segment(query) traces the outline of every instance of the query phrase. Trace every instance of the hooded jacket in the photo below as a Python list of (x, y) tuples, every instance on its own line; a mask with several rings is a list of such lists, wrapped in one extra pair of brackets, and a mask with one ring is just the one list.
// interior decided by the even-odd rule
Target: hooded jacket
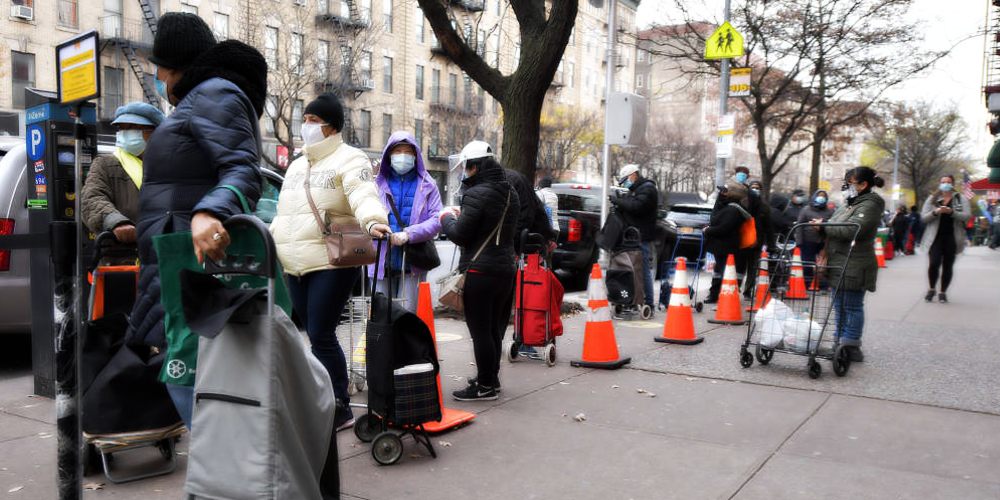
[[(800, 210), (796, 223), (800, 224), (816, 219), (828, 220), (833, 215), (834, 211), (830, 209), (827, 201), (820, 205), (815, 204), (815, 199), (819, 192), (828, 193), (823, 190), (817, 190), (812, 196), (808, 205)], [(824, 239), (822, 234), (813, 228), (797, 227), (795, 237), (797, 242), (822, 243)]]
[[(461, 247), (459, 270), (501, 275), (515, 272), (514, 240), (520, 206), (518, 194), (507, 180), (504, 170), (494, 161), (488, 161), (481, 165), (476, 175), (462, 180), (464, 192), (461, 201), (460, 216), (445, 215), (441, 221), (443, 231), (452, 242)], [(470, 261), (485, 241), (484, 250), (474, 262)], [(499, 239), (490, 236), (501, 221)]]
[(741, 227), (745, 221), (751, 219), (752, 215), (737, 202), (727, 198), (726, 204), (713, 211), (710, 220), (710, 225), (702, 231), (706, 239), (706, 249), (714, 254), (717, 261), (724, 263), (727, 255), (735, 255), (740, 251)]
[[(438, 215), (442, 208), (442, 202), (436, 182), (426, 170), (421, 151), (413, 135), (404, 131), (397, 131), (392, 134), (383, 152), (378, 173), (375, 180), (381, 202), (386, 213), (391, 213), (388, 196), (391, 191), (390, 182), (398, 182), (399, 178), (391, 167), (390, 150), (399, 143), (410, 144), (416, 151), (415, 169), (417, 177), (417, 183), (409, 213), (409, 220), (404, 221), (407, 226), (403, 231), (407, 233), (410, 243), (420, 243), (434, 239), (441, 232), (441, 225)], [(384, 269), (385, 253), (383, 252), (377, 265), (379, 270)], [(402, 218), (404, 209), (400, 200), (394, 200)], [(375, 267), (368, 265), (368, 275), (372, 277)], [(426, 271), (410, 266), (413, 273)]]
[(623, 196), (610, 198), (629, 226), (634, 226), (639, 229), (642, 241), (650, 241), (655, 239), (656, 229), (657, 210), (659, 205), (659, 195), (657, 187), (652, 179), (642, 178), (629, 187), (629, 193)]
[(130, 328), (126, 342), (162, 347), (165, 341), (157, 259), (153, 246), (153, 237), (162, 234), (190, 230), (190, 220), (195, 213), (206, 212), (221, 220), (244, 211), (235, 194), (221, 186), (233, 186), (243, 194), (253, 210), (260, 195), (261, 185), (258, 127), (266, 91), (267, 68), (262, 55), (251, 47), (236, 41), (227, 41), (216, 45), (193, 62), (173, 89), (173, 94), (180, 100), (172, 114), (158, 126), (148, 142), (143, 158), (143, 181), (139, 197), (139, 221), (136, 225), (141, 268), (138, 288), (140, 292), (130, 316)]
[[(876, 289), (878, 267), (874, 249), (874, 242), (885, 205), (884, 199), (874, 191), (869, 191), (849, 200), (835, 211), (828, 221), (832, 223), (856, 223), (861, 225), (852, 249), (852, 240), (855, 234), (855, 227), (823, 227), (827, 242), (826, 249), (828, 261), (830, 282), (836, 287), (839, 282), (841, 289), (855, 291), (867, 290), (873, 293)], [(842, 284), (839, 280), (842, 268), (844, 276)]]
[[(965, 227), (968, 220), (972, 217), (970, 203), (959, 193), (954, 193), (950, 207), (952, 208), (953, 234), (956, 244), (956, 254), (962, 253), (966, 244), (967, 237)], [(940, 198), (940, 193), (934, 193), (925, 200), (921, 210), (921, 219), (924, 225), (921, 242), (922, 248), (929, 250), (937, 234), (941, 219), (933, 213)]]
[(301, 276), (311, 272), (336, 268), (329, 263), (324, 236), (308, 201), (305, 189), (305, 176), (309, 175), (310, 193), (325, 226), (334, 221), (357, 224), (368, 232), (373, 224), (388, 224), (387, 213), (380, 201), (370, 162), (363, 151), (343, 143), (342, 134), (338, 133), (304, 148), (304, 154), (292, 162), (288, 169), (279, 195), (276, 215), (270, 227), (284, 272), (294, 276)]

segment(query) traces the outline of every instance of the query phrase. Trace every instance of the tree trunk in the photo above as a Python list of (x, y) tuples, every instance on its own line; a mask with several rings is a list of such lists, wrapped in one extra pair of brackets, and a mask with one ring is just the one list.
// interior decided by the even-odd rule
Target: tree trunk
[(509, 89), (506, 98), (501, 103), (504, 115), (503, 126), (503, 145), (500, 151), (504, 167), (520, 172), (533, 182), (535, 175), (540, 133), (541, 106), (537, 104), (542, 99), (524, 91), (520, 85), (512, 84)]
[(808, 193), (814, 193), (818, 188), (820, 168), (822, 159), (823, 134), (825, 134), (825, 127), (820, 126), (815, 133), (811, 153), (811, 163), (809, 185)]

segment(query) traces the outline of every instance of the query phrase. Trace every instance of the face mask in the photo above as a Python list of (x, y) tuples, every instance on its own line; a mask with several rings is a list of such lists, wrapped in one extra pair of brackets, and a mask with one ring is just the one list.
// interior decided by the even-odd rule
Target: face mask
[(803, 198), (799, 196), (795, 196), (792, 200), (794, 204), (801, 204), (805, 201), (804, 200)]
[(846, 199), (852, 199), (858, 195), (857, 189), (854, 184), (849, 184), (846, 190), (841, 191)]
[(395, 154), (390, 156), (391, 166), (398, 175), (403, 175), (414, 169), (415, 165), (415, 157), (408, 154)]
[(817, 205), (821, 205), (825, 204), (827, 200), (826, 197), (822, 196), (819, 196), (815, 198), (815, 202)]
[(141, 130), (121, 130), (116, 133), (116, 146), (134, 156), (138, 156), (142, 154), (146, 147), (146, 141), (145, 141)]
[(748, 174), (741, 172), (739, 172), (735, 174), (735, 178), (737, 182), (741, 183), (745, 183), (746, 182), (748, 178)]
[(948, 192), (952, 191), (953, 187), (954, 186), (950, 183), (941, 183), (939, 186), (939, 190), (943, 192)]
[(626, 179), (620, 182), (620, 186), (624, 188), (629, 189), (633, 184), (632, 180), (627, 178)]
[(749, 191), (753, 191), (752, 192), (759, 195), (760, 193), (760, 189), (756, 188), (753, 188)]
[(163, 99), (169, 102), (169, 99), (167, 94), (166, 83), (159, 79), (154, 77), (154, 84), (156, 93)]
[(300, 134), (306, 146), (310, 146), (323, 141), (325, 137), (322, 130), (323, 124), (315, 123), (303, 123), (301, 129)]

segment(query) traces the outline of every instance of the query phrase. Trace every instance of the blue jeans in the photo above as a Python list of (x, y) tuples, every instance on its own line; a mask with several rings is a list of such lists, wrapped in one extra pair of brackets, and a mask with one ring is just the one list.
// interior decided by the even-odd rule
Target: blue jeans
[(346, 359), (336, 335), (336, 330), (341, 320), (341, 315), (360, 273), (360, 268), (347, 268), (317, 271), (300, 276), (288, 276), (289, 290), (294, 308), (306, 329), (313, 353), (324, 366), (330, 375), (337, 400), (346, 405), (350, 400), (348, 389), (348, 372)]
[(189, 431), (190, 430), (192, 421), (194, 398), (194, 387), (171, 384), (165, 384), (169, 395), (173, 401), (174, 405)]
[(653, 272), (653, 243), (650, 241), (641, 242), (641, 247), (643, 258), (643, 280), (645, 299), (645, 304), (654, 307), (653, 282), (654, 277)]
[(838, 290), (834, 299), (834, 306), (837, 322), (835, 336), (839, 338), (841, 343), (848, 345), (861, 346), (861, 338), (864, 326), (864, 304), (865, 290)]

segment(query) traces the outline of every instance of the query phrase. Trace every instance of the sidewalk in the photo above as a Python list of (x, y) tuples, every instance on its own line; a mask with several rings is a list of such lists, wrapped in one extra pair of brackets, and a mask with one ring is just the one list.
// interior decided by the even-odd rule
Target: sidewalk
[[(370, 457), (370, 448), (345, 431), (339, 435), (344, 498), (382, 499), (475, 497), (479, 500), (516, 498), (753, 499), (841, 498), (1000, 499), (1000, 397), (995, 379), (1000, 363), (993, 354), (1000, 338), (997, 286), (1000, 281), (1000, 253), (978, 247), (959, 258), (949, 304), (924, 304), (926, 256), (896, 258), (880, 273), (879, 292), (867, 298), (866, 363), (853, 365), (846, 378), (837, 378), (824, 360), (821, 380), (808, 379), (804, 358), (777, 354), (770, 365), (740, 369), (737, 358), (745, 327), (708, 327), (709, 311), (696, 315), (696, 327), (707, 339), (699, 346), (669, 346), (652, 342), (662, 327), (662, 313), (651, 322), (616, 322), (616, 332), (622, 354), (634, 356), (630, 368), (611, 372), (571, 368), (567, 362), (580, 354), (584, 317), (570, 318), (559, 344), (559, 365), (549, 368), (534, 360), (502, 365), (503, 393), (500, 401), (474, 404), (445, 401), (447, 405), (479, 412), (474, 424), (433, 439), (439, 456), (433, 459), (407, 439), (404, 457), (398, 465), (379, 468)], [(24, 397), (30, 390), (30, 377), (0, 379), (0, 498), (53, 498), (55, 445), (52, 401)], [(465, 386), (464, 377), (473, 374), (471, 345), (463, 323), (438, 319), (440, 345), (445, 393)], [(89, 491), (86, 498), (181, 498), (183, 474)], [(107, 483), (102, 476), (90, 476), (88, 482)]]

